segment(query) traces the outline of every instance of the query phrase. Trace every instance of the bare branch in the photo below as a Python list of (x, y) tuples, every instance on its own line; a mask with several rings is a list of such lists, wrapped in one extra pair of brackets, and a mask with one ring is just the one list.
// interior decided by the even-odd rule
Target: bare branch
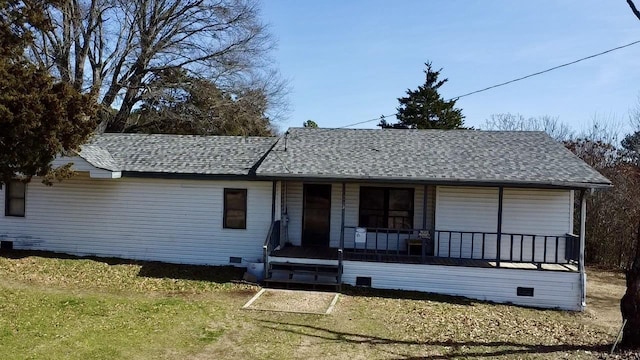
[(627, 0), (627, 2), (631, 9), (634, 15), (640, 20), (640, 12), (636, 7), (633, 1), (631, 0)]

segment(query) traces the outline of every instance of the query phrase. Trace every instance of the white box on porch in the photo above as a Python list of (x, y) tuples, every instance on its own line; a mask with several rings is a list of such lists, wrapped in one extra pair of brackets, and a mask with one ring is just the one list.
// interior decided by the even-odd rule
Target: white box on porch
[(357, 227), (355, 230), (354, 240), (355, 246), (353, 246), (357, 249), (365, 249), (366, 247), (367, 233), (367, 228)]

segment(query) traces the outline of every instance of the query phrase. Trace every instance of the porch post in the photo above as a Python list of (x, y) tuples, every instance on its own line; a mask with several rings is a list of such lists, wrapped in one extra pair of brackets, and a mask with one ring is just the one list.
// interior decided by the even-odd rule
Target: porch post
[(503, 207), (503, 195), (504, 189), (501, 185), (499, 188), (499, 196), (497, 226), (497, 247), (496, 266), (500, 268), (501, 254), (501, 245), (502, 229)]
[(428, 190), (428, 185), (424, 185), (423, 202), (422, 215), (422, 229), (424, 230), (426, 229), (427, 213)]
[(277, 182), (278, 181), (272, 181), (272, 204), (271, 208), (272, 218), (272, 223), (275, 222), (276, 202)]
[[(422, 230), (426, 230), (427, 209), (428, 193), (427, 194), (428, 189), (428, 185), (424, 185), (423, 193), (422, 222)], [(421, 242), (421, 258), (423, 263), (427, 262), (426, 261), (426, 252), (427, 242), (424, 236), (420, 236)], [(430, 228), (429, 231), (430, 233)]]
[(340, 243), (340, 249), (341, 251), (344, 247), (344, 237), (345, 215), (345, 193), (346, 183), (342, 181), (341, 196), (341, 222)]
[(289, 241), (288, 236), (288, 225), (289, 219), (287, 206), (288, 200), (287, 196), (288, 190), (288, 182), (285, 180), (281, 180), (281, 207), (280, 212), (281, 210), (280, 235), (280, 245), (283, 246)]
[(580, 195), (581, 208), (580, 211), (580, 220), (579, 249), (579, 258), (578, 263), (580, 275), (581, 289), (581, 308), (583, 311), (586, 306), (586, 278), (584, 257), (585, 257), (586, 224), (586, 190), (581, 190)]

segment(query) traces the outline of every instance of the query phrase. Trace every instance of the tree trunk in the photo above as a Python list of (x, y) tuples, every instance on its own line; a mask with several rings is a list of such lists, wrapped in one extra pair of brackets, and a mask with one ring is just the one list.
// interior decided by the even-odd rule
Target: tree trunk
[(621, 300), (621, 311), (623, 320), (627, 321), (626, 325), (623, 332), (623, 337), (621, 343), (621, 347), (625, 348), (640, 349), (640, 224), (639, 222), (637, 233), (635, 257), (631, 266), (627, 271), (626, 276), (626, 282), (627, 288), (626, 292)]

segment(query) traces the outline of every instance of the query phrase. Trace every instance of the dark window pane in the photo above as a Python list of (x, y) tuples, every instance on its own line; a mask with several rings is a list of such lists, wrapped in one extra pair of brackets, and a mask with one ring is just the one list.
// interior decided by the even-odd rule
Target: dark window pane
[(247, 192), (246, 189), (224, 189), (224, 211), (223, 228), (246, 229), (247, 196)]
[(413, 189), (389, 189), (389, 210), (406, 210), (413, 209)]
[(25, 212), (25, 208), (24, 199), (11, 199), (9, 200), (8, 211), (8, 215), (15, 216), (24, 216)]
[(226, 227), (231, 228), (245, 228), (245, 212), (240, 210), (229, 210), (228, 208), (226, 216)]
[(360, 194), (360, 207), (364, 209), (384, 209), (385, 195), (385, 188), (361, 187)]
[(18, 181), (12, 181), (9, 185), (9, 197), (12, 198), (24, 198), (25, 192), (25, 183)]
[(412, 224), (412, 219), (408, 217), (398, 216), (390, 216), (388, 219), (388, 227), (392, 229), (410, 229), (413, 227)]
[(413, 228), (414, 194), (414, 189), (409, 188), (361, 187), (360, 192), (359, 226), (374, 228), (409, 229)]
[(360, 226), (369, 227), (378, 227), (382, 228), (386, 227), (386, 223), (384, 214), (384, 210), (360, 210)]

